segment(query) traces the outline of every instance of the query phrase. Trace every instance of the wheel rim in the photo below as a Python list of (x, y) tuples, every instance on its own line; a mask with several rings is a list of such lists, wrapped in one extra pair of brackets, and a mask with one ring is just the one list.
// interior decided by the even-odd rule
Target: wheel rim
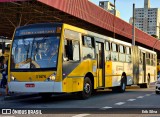
[(87, 82), (84, 87), (84, 89), (85, 93), (89, 94), (91, 89), (90, 86), (89, 82), (88, 84)]

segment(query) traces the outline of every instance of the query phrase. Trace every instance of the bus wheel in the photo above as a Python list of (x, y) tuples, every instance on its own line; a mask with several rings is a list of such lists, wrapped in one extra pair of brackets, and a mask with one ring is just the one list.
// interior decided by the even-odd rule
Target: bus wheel
[(121, 84), (118, 88), (119, 92), (123, 93), (124, 91), (125, 93), (126, 85), (126, 77), (123, 75), (121, 79)]
[(82, 93), (81, 91), (80, 94), (81, 99), (86, 99), (90, 97), (92, 92), (92, 85), (91, 81), (89, 77), (85, 77), (84, 80), (84, 84)]
[(49, 99), (52, 95), (52, 93), (39, 93), (40, 96), (45, 99)]

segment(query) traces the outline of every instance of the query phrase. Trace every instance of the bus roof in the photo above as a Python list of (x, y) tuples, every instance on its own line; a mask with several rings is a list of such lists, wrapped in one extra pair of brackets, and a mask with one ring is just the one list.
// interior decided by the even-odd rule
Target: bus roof
[(113, 42), (125, 45), (130, 46), (131, 46), (131, 44), (127, 42), (126, 42), (116, 39), (106, 36), (93, 32), (87, 30), (77, 27), (67, 24), (64, 24), (64, 27), (71, 30), (73, 29), (73, 30), (81, 33), (86, 34), (90, 36), (94, 36), (94, 37), (107, 40)]
[(137, 47), (143, 51), (153, 53), (151, 54), (156, 54), (156, 52), (142, 47), (139, 46)]

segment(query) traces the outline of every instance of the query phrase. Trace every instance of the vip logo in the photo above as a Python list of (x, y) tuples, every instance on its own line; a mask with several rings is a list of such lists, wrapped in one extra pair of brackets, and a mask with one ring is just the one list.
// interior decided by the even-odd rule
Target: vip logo
[(11, 114), (11, 109), (2, 109), (2, 114)]

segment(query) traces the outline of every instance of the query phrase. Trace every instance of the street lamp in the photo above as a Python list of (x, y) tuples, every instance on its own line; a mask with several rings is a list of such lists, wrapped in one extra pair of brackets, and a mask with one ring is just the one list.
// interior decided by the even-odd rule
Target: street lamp
[(116, 16), (116, 0), (114, 0), (114, 16)]
[(133, 4), (133, 16), (132, 29), (132, 45), (135, 45), (135, 4)]

